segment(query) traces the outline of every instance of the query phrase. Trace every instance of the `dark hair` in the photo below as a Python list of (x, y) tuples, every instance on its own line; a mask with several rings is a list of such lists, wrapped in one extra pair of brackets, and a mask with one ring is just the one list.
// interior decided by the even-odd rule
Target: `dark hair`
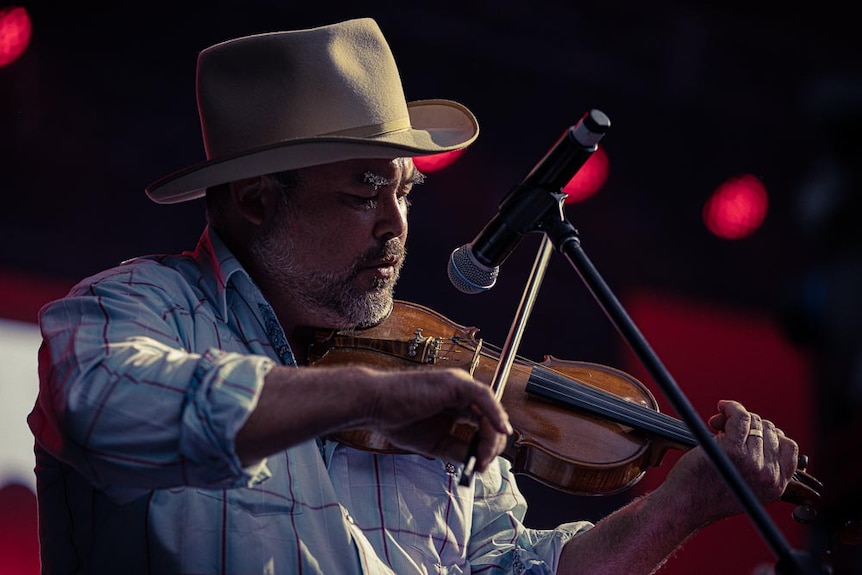
[[(230, 182), (208, 187), (205, 196), (205, 214), (207, 223), (216, 230), (223, 226), (226, 211), (229, 205)], [(273, 185), (278, 186), (281, 191), (283, 200), (287, 203), (293, 190), (299, 182), (299, 170), (295, 169), (269, 174), (265, 178)]]

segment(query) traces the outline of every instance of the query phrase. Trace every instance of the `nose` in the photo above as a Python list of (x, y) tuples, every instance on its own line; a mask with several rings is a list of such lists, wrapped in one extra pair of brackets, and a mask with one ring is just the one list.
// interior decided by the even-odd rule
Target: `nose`
[(390, 238), (403, 236), (407, 230), (407, 203), (395, 193), (382, 195), (379, 199), (378, 206), (378, 216), (375, 228), (375, 237), (385, 240)]

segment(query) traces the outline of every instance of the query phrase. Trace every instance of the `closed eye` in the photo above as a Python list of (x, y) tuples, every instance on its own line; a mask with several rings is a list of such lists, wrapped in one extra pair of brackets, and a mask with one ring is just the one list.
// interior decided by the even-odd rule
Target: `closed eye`
[[(380, 200), (379, 196), (372, 196), (368, 197), (349, 194), (344, 194), (348, 202), (364, 210), (372, 210), (377, 208)], [(409, 196), (410, 189), (406, 189), (395, 196), (398, 202), (405, 207), (409, 207), (412, 202)]]
[(353, 200), (358, 206), (369, 209), (373, 209), (377, 207), (378, 202), (378, 198), (376, 196), (372, 197), (365, 197), (353, 196)]

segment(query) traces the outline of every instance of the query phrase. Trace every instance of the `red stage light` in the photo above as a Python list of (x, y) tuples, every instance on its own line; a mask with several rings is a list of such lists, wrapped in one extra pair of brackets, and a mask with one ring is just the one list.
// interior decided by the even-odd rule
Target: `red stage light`
[(36, 496), (28, 487), (14, 482), (0, 486), (0, 574), (29, 575), (38, 575), (40, 571)]
[(21, 7), (9, 7), (0, 9), (0, 68), (16, 60), (26, 49), (30, 40), (32, 28), (30, 18), (25, 8)]
[(425, 156), (413, 157), (414, 166), (422, 172), (430, 173), (444, 168), (455, 162), (465, 150), (463, 147), (462, 149)]
[(743, 175), (728, 180), (719, 186), (706, 203), (703, 210), (703, 220), (708, 229), (718, 237), (728, 239), (740, 239), (750, 235), (760, 227), (766, 216), (768, 205), (768, 198), (765, 188), (758, 178), (752, 175)]
[(573, 204), (583, 201), (592, 196), (605, 184), (609, 171), (609, 160), (603, 148), (598, 147), (584, 164), (564, 187), (562, 191), (567, 194), (565, 204)]

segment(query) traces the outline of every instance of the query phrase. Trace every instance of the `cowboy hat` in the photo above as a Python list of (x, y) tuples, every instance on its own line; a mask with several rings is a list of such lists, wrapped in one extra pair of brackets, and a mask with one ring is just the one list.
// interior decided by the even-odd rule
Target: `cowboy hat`
[(470, 110), (448, 99), (406, 102), (394, 57), (376, 22), (368, 17), (310, 29), (252, 35), (219, 43), (200, 52), (197, 67), (197, 102), (207, 160), (161, 178), (146, 188), (147, 195), (156, 203), (176, 203), (204, 196), (207, 187), (240, 179), (320, 164), (358, 158), (390, 158), (434, 154), (458, 149), (469, 145), (478, 136), (478, 124)]

